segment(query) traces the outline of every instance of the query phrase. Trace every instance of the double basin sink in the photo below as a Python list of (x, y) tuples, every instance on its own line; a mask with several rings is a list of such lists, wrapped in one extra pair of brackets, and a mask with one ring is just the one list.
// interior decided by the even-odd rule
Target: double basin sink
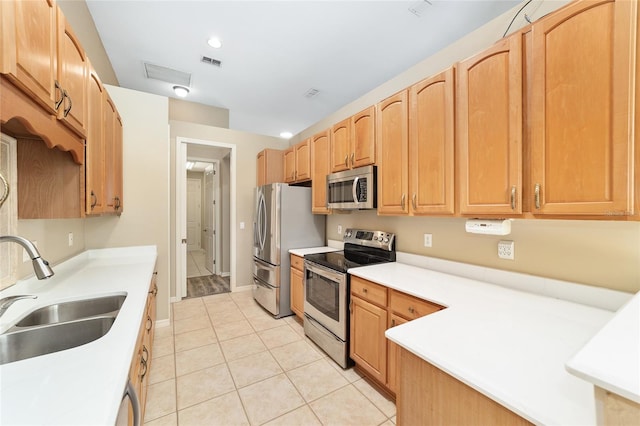
[(114, 295), (48, 305), (31, 312), (21, 319), (5, 333), (0, 335), (0, 365), (69, 349), (92, 342), (103, 336), (110, 330), (127, 295)]

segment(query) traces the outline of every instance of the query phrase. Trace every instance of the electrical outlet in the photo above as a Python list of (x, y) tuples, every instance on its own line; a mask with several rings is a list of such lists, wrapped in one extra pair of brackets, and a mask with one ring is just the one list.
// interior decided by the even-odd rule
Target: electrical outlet
[(339, 235), (342, 234), (342, 225), (338, 225), (337, 228), (337, 232)]
[(515, 246), (514, 241), (502, 240), (498, 242), (498, 254), (499, 258), (504, 259), (514, 260), (514, 252)]
[[(31, 261), (31, 258), (25, 249), (23, 247), (23, 263), (26, 262)], [(33, 245), (37, 248), (37, 241), (33, 240), (32, 241)]]
[(432, 247), (432, 234), (429, 234), (425, 233), (424, 236), (424, 247)]
[(68, 234), (68, 245), (69, 247), (73, 246), (73, 234), (74, 233), (70, 232)]

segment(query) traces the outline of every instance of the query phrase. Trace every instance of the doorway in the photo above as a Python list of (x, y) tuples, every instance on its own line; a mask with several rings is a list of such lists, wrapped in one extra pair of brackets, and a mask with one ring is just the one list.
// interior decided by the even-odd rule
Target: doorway
[(235, 199), (231, 196), (235, 191), (235, 145), (178, 137), (176, 141), (176, 275), (176, 298), (197, 297), (235, 290), (235, 234), (234, 230), (235, 216)]

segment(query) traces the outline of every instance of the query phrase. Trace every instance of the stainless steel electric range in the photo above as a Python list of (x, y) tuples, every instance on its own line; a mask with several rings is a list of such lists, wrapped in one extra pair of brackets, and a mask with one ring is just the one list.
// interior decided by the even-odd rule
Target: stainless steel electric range
[(305, 298), (304, 307), (305, 317), (304, 326), (305, 334), (319, 346), (344, 369), (352, 364), (349, 355), (349, 317), (350, 285), (347, 269), (386, 262), (392, 262), (396, 260), (395, 243), (395, 234), (385, 232), (354, 229), (346, 229), (344, 236), (344, 251), (304, 255), (305, 275)]

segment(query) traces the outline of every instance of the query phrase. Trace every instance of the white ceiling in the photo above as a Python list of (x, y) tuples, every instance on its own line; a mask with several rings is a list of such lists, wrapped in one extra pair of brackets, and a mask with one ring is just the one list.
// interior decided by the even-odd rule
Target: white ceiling
[[(519, 0), (433, 0), (431, 5), (422, 0), (365, 1), (309, 0), (281, 1), (161, 1), (157, 0), (125, 1), (86, 0), (121, 87), (172, 97), (171, 83), (145, 78), (143, 61), (192, 74), (190, 92), (186, 100), (228, 109), (231, 129), (275, 136), (286, 130), (296, 134), (485, 23), (518, 4)], [(212, 49), (206, 42), (212, 36), (219, 36), (224, 43), (221, 49)], [(220, 68), (200, 62), (203, 55), (222, 61)], [(314, 97), (306, 99), (305, 95), (312, 87), (320, 92)], [(419, 17), (408, 10), (417, 7), (421, 13)]]

